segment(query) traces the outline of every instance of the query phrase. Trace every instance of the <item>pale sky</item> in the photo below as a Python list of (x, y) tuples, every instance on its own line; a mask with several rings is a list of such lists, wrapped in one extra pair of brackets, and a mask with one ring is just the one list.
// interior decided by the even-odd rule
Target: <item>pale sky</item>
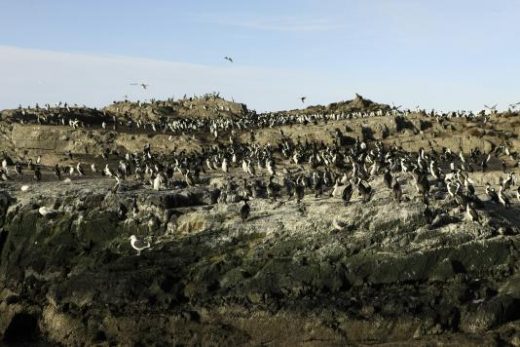
[[(478, 110), (485, 104), (499, 104), (500, 110), (519, 100), (520, 50), (518, 45), (520, 1), (443, 0), (439, 1), (404, 0), (349, 0), (260, 1), (106, 1), (25, 0), (15, 1), (0, 0), (0, 109), (38, 103), (66, 102), (102, 106), (127, 95), (131, 99), (164, 98), (218, 91), (227, 98), (233, 98), (259, 111), (301, 107), (300, 96), (307, 96), (307, 104), (323, 104), (352, 98), (356, 92), (376, 101), (391, 104), (447, 110), (467, 109)], [(128, 84), (132, 82), (150, 83), (148, 91)], [(224, 60), (225, 55), (236, 61), (232, 64)]]

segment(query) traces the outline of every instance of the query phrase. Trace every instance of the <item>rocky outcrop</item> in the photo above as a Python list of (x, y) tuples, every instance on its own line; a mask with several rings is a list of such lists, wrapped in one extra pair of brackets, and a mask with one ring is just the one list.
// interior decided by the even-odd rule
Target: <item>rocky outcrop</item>
[[(493, 226), (482, 227), (460, 222), (433, 229), (428, 225), (417, 202), (397, 204), (383, 197), (366, 205), (354, 204), (345, 208), (336, 200), (308, 201), (307, 214), (301, 218), (294, 203), (279, 204), (260, 199), (252, 202), (252, 218), (244, 223), (239, 222), (238, 211), (240, 204), (212, 205), (212, 191), (202, 187), (154, 192), (130, 187), (118, 193), (107, 193), (111, 183), (101, 180), (73, 186), (37, 186), (29, 196), (20, 192), (4, 193), (0, 199), (1, 252), (0, 257), (0, 334), (6, 343), (45, 341), (65, 345), (198, 344), (209, 341), (219, 345), (256, 345), (269, 342), (279, 345), (372, 343), (381, 342), (428, 344), (433, 337), (463, 343), (471, 340), (486, 344), (491, 335), (517, 319), (520, 296), (512, 277), (518, 261), (517, 249), (519, 240), (514, 227), (507, 236), (498, 235)], [(152, 248), (137, 256), (127, 240), (131, 234), (151, 240)], [(349, 226), (341, 231), (332, 227), (334, 217)], [(38, 212), (41, 206), (52, 208), (55, 214), (43, 216)]]

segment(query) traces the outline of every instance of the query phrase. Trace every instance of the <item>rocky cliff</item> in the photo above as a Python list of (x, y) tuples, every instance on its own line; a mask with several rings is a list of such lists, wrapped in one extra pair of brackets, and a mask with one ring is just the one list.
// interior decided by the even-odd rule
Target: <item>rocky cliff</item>
[[(204, 131), (169, 133), (165, 131), (110, 126), (111, 113), (154, 123), (157, 109), (121, 103), (105, 108), (106, 112), (86, 110), (81, 127), (45, 122), (20, 122), (21, 111), (4, 112), (0, 122), (1, 150), (12, 160), (7, 164), (11, 176), (0, 183), (0, 340), (7, 345), (93, 346), (236, 345), (254, 346), (437, 345), (520, 346), (519, 205), (513, 198), (507, 207), (488, 199), (484, 184), (500, 185), (505, 177), (501, 167), (518, 174), (517, 153), (519, 132), (518, 114), (502, 114), (486, 119), (440, 117), (433, 118), (420, 114), (381, 117), (371, 116), (348, 119), (306, 119), (302, 123), (254, 128), (256, 148), (275, 148), (284, 140), (333, 147), (336, 129), (343, 131), (346, 147), (360, 141), (414, 153), (413, 163), (421, 147), (448, 157), (448, 148), (465, 154), (475, 147), (492, 154), (487, 172), (468, 171), (481, 202), (478, 221), (469, 221), (455, 194), (447, 194), (444, 184), (430, 177), (432, 187), (428, 207), (416, 190), (413, 173), (398, 168), (392, 172), (403, 188), (403, 198), (399, 202), (378, 173), (367, 179), (374, 192), (367, 203), (356, 189), (348, 204), (332, 194), (333, 183), (320, 195), (308, 191), (300, 204), (284, 195), (251, 198), (251, 214), (245, 221), (240, 216), (241, 198), (230, 194), (224, 200), (221, 193), (232, 175), (239, 184), (244, 177), (253, 180), (229, 156), (229, 173), (219, 167), (203, 172), (195, 184), (188, 184), (182, 171), (173, 173), (168, 186), (153, 190), (150, 181), (128, 177), (115, 187), (115, 179), (98, 173), (106, 165), (117, 166), (130, 153), (139, 152), (150, 144), (156, 164), (186, 153), (222, 153), (232, 139), (237, 147), (250, 141), (250, 129), (237, 127), (214, 139)], [(14, 164), (41, 156), (43, 178), (37, 183), (26, 166), (23, 176), (14, 174)], [(293, 164), (276, 151), (277, 174), (272, 175), (278, 184), (283, 184), (283, 169), (311, 171), (313, 163)], [(130, 245), (131, 234), (151, 244), (139, 255)], [(98, 171), (78, 174), (74, 169), (78, 163), (98, 163)], [(245, 110), (235, 110), (212, 99), (223, 112), (237, 113), (228, 119), (244, 117)], [(52, 174), (55, 163), (74, 172), (57, 179)], [(269, 182), (265, 168), (259, 168), (255, 179)], [(365, 107), (375, 104), (359, 97), (352, 102)], [(443, 168), (450, 175), (449, 160)], [(449, 159), (460, 164), (455, 154)]]
[[(15, 186), (5, 186), (0, 201), (1, 250), (0, 333), (6, 343), (46, 340), (64, 345), (169, 345), (180, 344), (257, 345), (268, 343), (276, 345), (329, 345), (393, 343), (428, 345), (432, 342), (491, 344), (518, 339), (516, 319), (520, 318), (520, 283), (517, 275), (519, 238), (518, 217), (490, 206), (489, 222), (482, 226), (455, 218), (440, 219), (433, 228), (423, 216), (423, 205), (415, 200), (398, 204), (385, 194), (367, 205), (344, 206), (336, 199), (308, 199), (306, 210), (301, 212), (296, 202), (254, 200), (251, 219), (243, 223), (238, 216), (239, 204), (212, 204), (212, 191), (199, 188), (157, 192), (126, 186), (118, 193), (106, 193), (112, 184), (106, 180), (83, 180), (70, 185), (46, 183), (21, 193)], [(137, 257), (127, 238), (132, 234), (151, 239), (152, 247)], [(44, 216), (38, 211), (43, 205), (52, 212)]]

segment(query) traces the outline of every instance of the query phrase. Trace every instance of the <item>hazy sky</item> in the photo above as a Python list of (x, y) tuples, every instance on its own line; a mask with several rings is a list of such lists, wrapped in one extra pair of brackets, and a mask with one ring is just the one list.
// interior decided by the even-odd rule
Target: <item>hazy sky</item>
[[(480, 109), (483, 104), (497, 104), (504, 109), (509, 103), (520, 101), (520, 24), (520, 1), (445, 0), (437, 1), (413, 0), (379, 0), (225, 1), (144, 1), (92, 0), (88, 1), (44, 0), (0, 0), (0, 108), (29, 104), (64, 101), (100, 106), (127, 95), (132, 99), (162, 98), (218, 91), (226, 97), (241, 101), (260, 111), (300, 107), (299, 97), (305, 95), (309, 104), (327, 103), (352, 97), (357, 92), (376, 101), (441, 109)], [(143, 81), (152, 85), (145, 91), (128, 83)], [(231, 56), (236, 63), (225, 62), (223, 56)]]

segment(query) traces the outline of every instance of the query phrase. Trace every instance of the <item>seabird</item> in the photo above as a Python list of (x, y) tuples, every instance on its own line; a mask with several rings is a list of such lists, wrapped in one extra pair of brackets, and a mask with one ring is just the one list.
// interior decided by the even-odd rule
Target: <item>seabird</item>
[(38, 182), (41, 181), (42, 175), (40, 169), (40, 167), (38, 166), (36, 166), (34, 172), (33, 178)]
[(58, 164), (56, 164), (54, 168), (54, 172), (55, 176), (59, 179), (57, 180), (61, 180), (61, 170)]
[(153, 181), (153, 189), (157, 191), (160, 190), (160, 189), (163, 184), (164, 179), (162, 174), (160, 173), (159, 172)]
[(1, 175), (1, 180), (3, 181), (7, 181), (11, 179), (9, 177), (4, 170), (0, 169)]
[(229, 171), (228, 163), (226, 158), (224, 158), (221, 165), (222, 170), (226, 175)]
[(400, 203), (401, 201), (402, 195), (402, 191), (400, 183), (396, 180), (392, 188), (395, 200)]
[(107, 163), (104, 169), (104, 171), (103, 171), (106, 176), (111, 177), (113, 176), (113, 173), (108, 164)]
[(249, 205), (246, 200), (244, 200), (244, 204), (241, 208), (240, 210), (240, 214), (242, 221), (246, 221), (248, 218), (250, 214), (250, 209), (251, 209)]
[(480, 224), (480, 220), (479, 216), (474, 208), (468, 203), (466, 206), (466, 217), (469, 221), (476, 222)]
[(134, 249), (137, 251), (137, 256), (140, 256), (141, 252), (142, 251), (146, 249), (151, 247), (150, 242), (146, 242), (146, 244), (144, 241), (137, 239), (138, 238), (134, 235), (131, 235), (129, 239), (132, 247)]
[(330, 197), (335, 197), (339, 196), (340, 192), (340, 180), (338, 177), (335, 182), (334, 187), (330, 194)]
[(305, 104), (306, 97), (304, 96), (300, 98), (303, 105), (304, 102)]
[(365, 203), (371, 200), (373, 194), (373, 190), (371, 186), (369, 184), (365, 185), (361, 179), (359, 179), (357, 187), (360, 194), (363, 198), (363, 202), (365, 202)]
[(342, 195), (342, 199), (344, 203), (345, 207), (350, 201), (353, 193), (353, 188), (352, 183), (349, 183), (343, 190)]
[(295, 191), (297, 199), (296, 202), (298, 203), (302, 200), (303, 200), (305, 193), (305, 187), (303, 183), (304, 182), (301, 182), (299, 178), (296, 180)]
[(225, 56), (224, 59), (231, 63), (233, 63), (233, 59), (231, 57), (227, 56)]
[(486, 194), (490, 199), (492, 201), (498, 204), (499, 203), (499, 199), (497, 194), (494, 188), (490, 187), (490, 183), (486, 183), (486, 187), (485, 190)]
[(15, 171), (17, 175), (21, 176), (23, 173), (22, 164), (21, 166), (20, 162), (17, 162), (15, 165)]
[(423, 212), (424, 216), (426, 220), (427, 224), (431, 225), (435, 217), (435, 214), (427, 205), (425, 209)]
[(185, 174), (185, 180), (187, 185), (190, 186), (190, 187), (195, 185), (195, 181), (192, 176), (191, 174), (191, 170), (189, 169), (188, 169)]
[(470, 196), (474, 196), (475, 194), (475, 189), (470, 179), (469, 178), (465, 178), (464, 184), (467, 191)]
[(496, 111), (496, 109), (498, 105), (499, 104), (495, 104), (492, 106), (484, 105), (485, 108), (491, 111)]
[(386, 169), (384, 175), (384, 180), (385, 184), (389, 190), (390, 189), (392, 188), (392, 180), (393, 180), (392, 176), (390, 172), (390, 170)]
[(85, 174), (85, 172), (81, 166), (81, 163), (78, 163), (76, 167), (77, 173), (78, 171), (79, 176), (84, 176)]
[(510, 207), (510, 203), (509, 198), (505, 195), (503, 186), (500, 186), (498, 194), (498, 200), (499, 202), (502, 206), (507, 208)]
[(507, 178), (503, 181), (502, 185), (504, 188), (504, 190), (508, 190), (514, 182), (514, 172), (511, 172)]
[(134, 86), (138, 86), (142, 87), (145, 91), (150, 85), (151, 84), (142, 83), (131, 83), (129, 84)]

